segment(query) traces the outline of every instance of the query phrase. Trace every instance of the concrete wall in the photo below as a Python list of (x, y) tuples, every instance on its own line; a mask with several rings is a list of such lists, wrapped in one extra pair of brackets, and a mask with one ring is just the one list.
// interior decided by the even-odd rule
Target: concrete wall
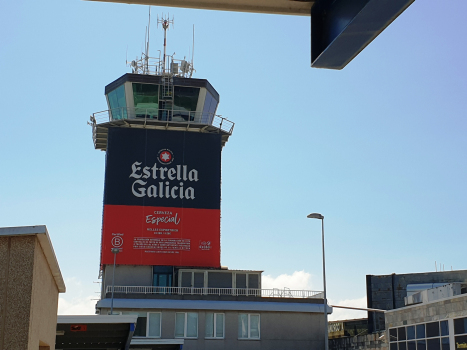
[(451, 318), (463, 317), (467, 316), (467, 294), (463, 294), (452, 298), (424, 304), (419, 304), (399, 309), (389, 311), (385, 313), (386, 319), (386, 326), (389, 328), (401, 326), (440, 320)]
[(50, 346), (50, 349), (55, 349), (56, 328), (58, 303), (58, 289), (48, 265), (46, 258), (37, 239), (34, 257), (34, 268), (32, 290), (32, 295), (30, 313), (29, 344), (28, 350), (37, 350), (39, 344), (42, 346)]
[[(238, 317), (239, 313), (248, 313), (248, 312), (232, 311), (209, 311), (212, 312), (220, 312), (225, 314), (225, 335), (224, 339), (205, 339), (205, 318), (206, 312), (203, 310), (198, 310), (198, 339), (185, 339), (184, 350), (225, 350), (246, 349), (250, 350), (259, 349), (263, 350), (276, 349), (285, 350), (308, 349), (324, 349), (324, 316), (320, 314), (289, 312), (249, 312), (255, 314), (260, 314), (260, 340), (238, 340)], [(184, 310), (162, 310), (161, 339), (174, 339), (175, 329), (175, 312), (184, 312)], [(103, 308), (102, 313), (105, 314), (107, 310)], [(143, 310), (159, 312), (161, 310)], [(193, 310), (187, 310), (187, 312), (193, 312)], [(132, 310), (135, 311), (144, 311), (142, 310)]]
[(37, 238), (32, 236), (22, 236), (0, 237), (0, 350), (36, 350), (43, 345), (45, 350), (49, 345), (51, 350), (55, 350), (55, 335), (58, 300), (58, 290)]
[[(460, 270), (456, 271), (451, 271), (424, 273), (382, 275), (378, 276), (370, 275), (366, 275), (367, 283), (367, 304), (369, 308), (374, 308), (388, 310), (404, 307), (404, 298), (407, 294), (406, 290), (407, 284), (436, 283), (467, 282), (467, 270)], [(369, 312), (368, 316), (370, 331), (377, 331), (385, 329), (384, 316), (382, 313), (373, 313)]]
[(34, 252), (36, 245), (36, 236), (26, 236), (22, 237), (0, 237), (0, 319), (0, 350), (28, 350), (28, 345), (30, 324), (29, 323), (31, 303), (31, 296), (33, 280)]
[[(122, 265), (117, 265), (115, 269), (115, 286), (153, 286), (153, 266), (144, 266)], [(102, 294), (101, 298), (105, 298), (105, 286), (111, 286), (112, 284), (113, 265), (106, 265), (104, 271), (102, 288)]]

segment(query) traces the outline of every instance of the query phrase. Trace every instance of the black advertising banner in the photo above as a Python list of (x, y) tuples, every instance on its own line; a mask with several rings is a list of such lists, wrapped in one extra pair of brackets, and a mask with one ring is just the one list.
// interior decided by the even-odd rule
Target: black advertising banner
[(119, 247), (118, 264), (220, 267), (220, 186), (221, 164), (221, 136), (217, 134), (144, 129), (118, 128), (109, 128), (105, 174), (103, 231), (102, 244), (102, 264), (113, 264), (112, 248)]

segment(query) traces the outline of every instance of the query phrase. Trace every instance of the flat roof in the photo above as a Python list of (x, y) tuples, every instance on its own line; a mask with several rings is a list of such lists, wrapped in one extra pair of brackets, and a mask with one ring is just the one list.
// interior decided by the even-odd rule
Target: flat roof
[[(114, 299), (114, 309), (160, 309), (193, 310), (222, 310), (247, 311), (291, 312), (324, 313), (324, 304), (311, 303), (258, 301), (230, 301), (208, 300), (183, 300), (161, 299)], [(96, 306), (98, 308), (110, 308), (111, 303), (111, 299), (101, 299)], [(332, 314), (332, 307), (328, 306), (327, 312)]]
[(60, 293), (65, 293), (66, 289), (65, 285), (55, 253), (48, 233), (46, 225), (36, 225), (32, 226), (8, 227), (0, 227), (0, 236), (31, 236), (35, 235), (38, 239), (41, 247), (44, 253), (45, 257), (54, 279)]
[(199, 9), (214, 10), (218, 10), (255, 13), (276, 14), (291, 15), (310, 16), (311, 8), (316, 0), (229, 0), (157, 0), (98, 0), (100, 1), (107, 2), (161, 6)]

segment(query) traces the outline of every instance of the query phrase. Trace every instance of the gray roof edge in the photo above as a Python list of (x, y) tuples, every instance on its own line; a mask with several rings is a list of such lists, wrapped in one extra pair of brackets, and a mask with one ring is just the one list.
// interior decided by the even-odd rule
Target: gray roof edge
[(59, 293), (64, 293), (66, 289), (65, 285), (55, 253), (50, 239), (46, 225), (35, 225), (33, 226), (5, 227), (0, 227), (0, 236), (28, 236), (35, 235), (38, 239), (47, 261), (49, 267), (58, 289)]
[(110, 324), (133, 323), (137, 322), (138, 315), (57, 315), (57, 324)]
[[(206, 300), (182, 300), (160, 299), (114, 299), (114, 308), (125, 309), (174, 309), (197, 310), (215, 310), (238, 311), (259, 311), (282, 312), (295, 312), (320, 313), (324, 313), (324, 305), (320, 304), (274, 302), (248, 301), (228, 301)], [(103, 299), (97, 302), (96, 308), (110, 308), (111, 299)], [(332, 313), (332, 308), (328, 308), (328, 313)]]

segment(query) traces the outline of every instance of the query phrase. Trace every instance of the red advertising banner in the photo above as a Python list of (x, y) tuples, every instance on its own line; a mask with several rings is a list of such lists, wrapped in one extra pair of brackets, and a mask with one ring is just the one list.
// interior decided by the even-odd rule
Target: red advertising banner
[(120, 252), (117, 256), (117, 264), (138, 265), (196, 266), (211, 267), (218, 267), (220, 263), (220, 237), (219, 233), (220, 221), (220, 211), (215, 209), (173, 208), (112, 205), (104, 205), (104, 220), (102, 246), (102, 264), (113, 264), (114, 255), (110, 252), (112, 248), (119, 248)]

